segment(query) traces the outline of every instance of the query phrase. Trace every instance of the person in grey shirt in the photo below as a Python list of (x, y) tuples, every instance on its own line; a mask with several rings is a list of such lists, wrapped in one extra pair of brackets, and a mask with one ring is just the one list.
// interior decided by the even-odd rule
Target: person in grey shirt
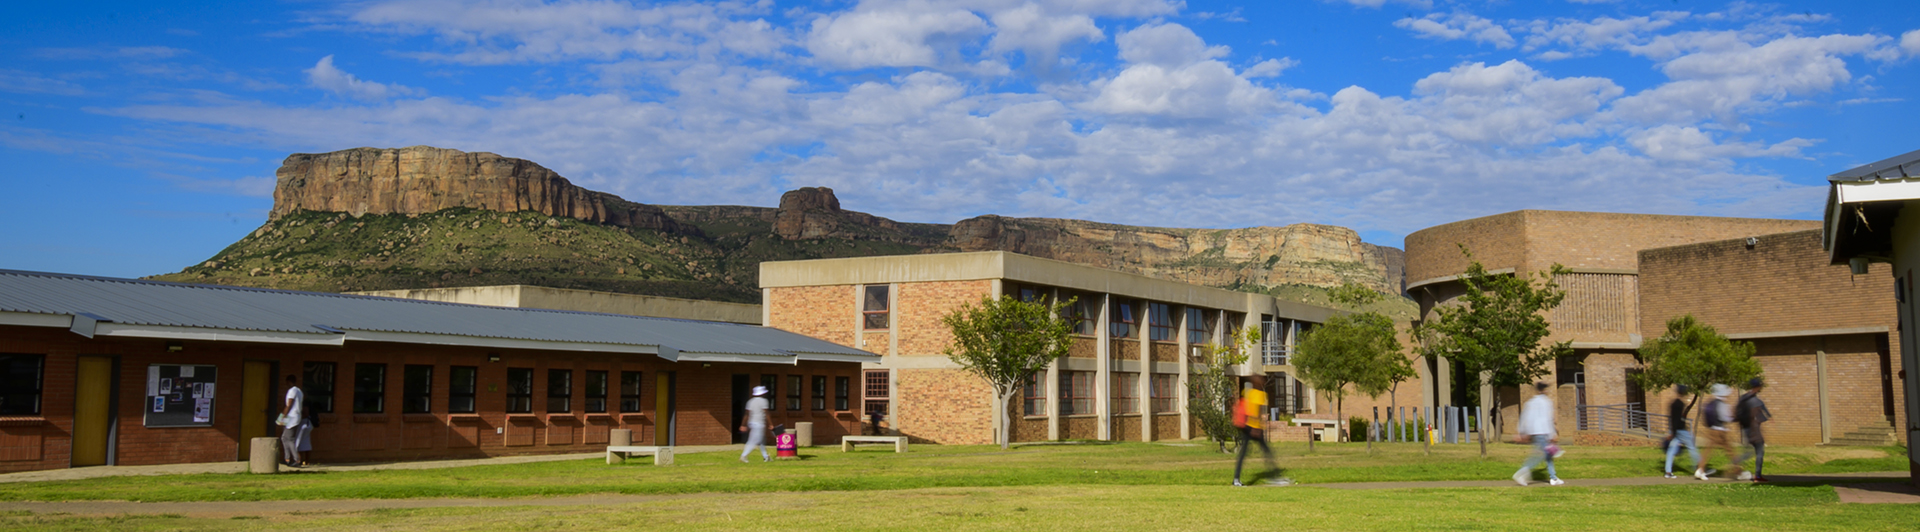
[(769, 401), (764, 396), (769, 392), (765, 386), (757, 386), (752, 389), (752, 396), (745, 405), (746, 415), (746, 424), (738, 429), (747, 433), (747, 441), (740, 457), (740, 461), (749, 463), (748, 456), (755, 447), (759, 447), (764, 462), (770, 461), (770, 457), (764, 444), (764, 440), (767, 429), (767, 411), (769, 407)]
[(1750, 449), (1745, 449), (1735, 461), (1736, 466), (1744, 462), (1750, 456), (1754, 458), (1754, 466), (1749, 474), (1744, 472), (1736, 478), (1743, 480), (1750, 480), (1754, 482), (1769, 482), (1763, 473), (1765, 437), (1762, 428), (1763, 424), (1771, 419), (1771, 414), (1765, 402), (1757, 396), (1765, 389), (1765, 381), (1759, 377), (1755, 377), (1748, 382), (1749, 391), (1740, 398), (1736, 407), (1735, 418), (1742, 426), (1742, 432)]

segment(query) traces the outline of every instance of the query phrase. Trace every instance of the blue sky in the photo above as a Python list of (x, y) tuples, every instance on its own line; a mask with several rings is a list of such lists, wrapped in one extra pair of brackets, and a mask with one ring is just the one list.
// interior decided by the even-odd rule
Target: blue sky
[(846, 207), (904, 221), (948, 223), (980, 214), (1076, 218), (1154, 226), (1237, 227), (1314, 222), (1352, 227), (1372, 242), (1399, 247), (1405, 234), (1434, 225), (1521, 208), (1817, 219), (1829, 173), (1920, 148), (1910, 120), (1920, 112), (1920, 12), (1905, 2), (1487, 1), (1281, 0), (1262, 2), (1135, 0), (955, 0), (689, 3), (387, 0), (366, 2), (109, 3), (9, 2), (0, 8), (0, 267), (132, 277), (170, 272), (205, 259), (266, 221), (275, 169), (286, 154), (422, 144), (531, 159), (585, 186), (646, 203), (775, 205), (782, 191), (803, 186), (832, 186)]

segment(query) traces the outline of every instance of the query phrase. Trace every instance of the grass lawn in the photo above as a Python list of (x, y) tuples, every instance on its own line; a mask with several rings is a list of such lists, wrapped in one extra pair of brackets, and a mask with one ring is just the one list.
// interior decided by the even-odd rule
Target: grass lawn
[[(939, 488), (1031, 488), (1073, 485), (1074, 489), (1183, 486), (1216, 487), (1230, 483), (1233, 457), (1215, 452), (1211, 445), (1174, 446), (1154, 444), (1029, 445), (1004, 452), (993, 446), (916, 446), (908, 455), (875, 450), (844, 453), (832, 448), (808, 448), (802, 461), (741, 464), (731, 452), (680, 454), (674, 467), (655, 467), (645, 458), (614, 466), (591, 460), (416, 470), (305, 472), (276, 475), (218, 474), (104, 478), (72, 481), (0, 484), (0, 501), (126, 500), (131, 501), (261, 501), (311, 499), (385, 499), (451, 497), (520, 497), (607, 493), (665, 495), (777, 492), (861, 492)], [(1371, 455), (1362, 444), (1322, 444), (1311, 454), (1302, 443), (1275, 446), (1287, 474), (1305, 484), (1344, 482), (1439, 480), (1500, 480), (1511, 474), (1531, 447), (1511, 444), (1490, 445), (1490, 457), (1482, 460), (1475, 445), (1436, 446), (1430, 457), (1416, 444), (1379, 444)], [(1768, 474), (1877, 471), (1902, 471), (1906, 466), (1902, 448), (1781, 447), (1769, 449)], [(1575, 447), (1558, 464), (1564, 479), (1658, 476), (1662, 453), (1649, 447)], [(852, 493), (854, 500), (891, 495)]]

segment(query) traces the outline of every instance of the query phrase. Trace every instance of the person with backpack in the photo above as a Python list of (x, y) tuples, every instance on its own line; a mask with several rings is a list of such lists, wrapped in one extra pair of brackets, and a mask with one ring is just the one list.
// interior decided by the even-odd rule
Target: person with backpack
[(1685, 385), (1678, 385), (1676, 389), (1677, 396), (1669, 405), (1670, 435), (1666, 447), (1665, 478), (1670, 479), (1676, 478), (1673, 472), (1673, 461), (1683, 445), (1696, 466), (1696, 477), (1701, 477), (1704, 466), (1694, 440), (1694, 436), (1687, 424), (1688, 405), (1685, 399), (1690, 395), (1691, 389)]
[(1757, 396), (1765, 389), (1765, 383), (1761, 377), (1753, 377), (1748, 384), (1748, 392), (1741, 396), (1735, 408), (1735, 421), (1741, 424), (1743, 435), (1748, 448), (1735, 460), (1736, 468), (1750, 456), (1754, 458), (1754, 466), (1750, 473), (1743, 472), (1735, 478), (1742, 480), (1750, 480), (1754, 482), (1768, 482), (1763, 473), (1765, 440), (1762, 425), (1771, 419), (1771, 414), (1765, 403)]
[[(1711, 385), (1710, 394), (1713, 398), (1703, 407), (1704, 422), (1707, 426), (1706, 433), (1709, 439), (1709, 446), (1703, 450), (1703, 455), (1694, 475), (1696, 479), (1703, 480), (1718, 472), (1707, 467), (1713, 448), (1721, 448), (1730, 461), (1736, 457), (1727, 425), (1732, 419), (1732, 404), (1728, 402), (1728, 397), (1731, 393), (1730, 387), (1718, 383)], [(1731, 471), (1737, 474), (1741, 471), (1737, 462), (1732, 465)]]
[(1275, 476), (1269, 483), (1285, 485), (1292, 483), (1289, 479), (1277, 476), (1282, 472), (1275, 462), (1273, 453), (1265, 440), (1262, 428), (1262, 418), (1267, 403), (1266, 394), (1256, 386), (1246, 386), (1241, 389), (1240, 398), (1233, 407), (1233, 423), (1237, 430), (1238, 447), (1233, 486), (1242, 487), (1241, 473), (1249, 448), (1249, 443), (1257, 444), (1261, 447), (1268, 469), (1255, 477)]

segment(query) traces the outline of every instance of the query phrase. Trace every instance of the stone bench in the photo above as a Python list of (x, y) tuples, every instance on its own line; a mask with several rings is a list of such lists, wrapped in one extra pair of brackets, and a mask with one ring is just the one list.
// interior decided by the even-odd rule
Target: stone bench
[(672, 447), (619, 445), (611, 445), (606, 448), (608, 464), (615, 464), (623, 461), (627, 458), (634, 455), (653, 455), (655, 465), (673, 465), (673, 452)]
[(852, 452), (856, 443), (890, 443), (894, 445), (896, 453), (906, 453), (908, 446), (908, 438), (904, 436), (867, 436), (850, 435), (842, 437), (842, 452)]

